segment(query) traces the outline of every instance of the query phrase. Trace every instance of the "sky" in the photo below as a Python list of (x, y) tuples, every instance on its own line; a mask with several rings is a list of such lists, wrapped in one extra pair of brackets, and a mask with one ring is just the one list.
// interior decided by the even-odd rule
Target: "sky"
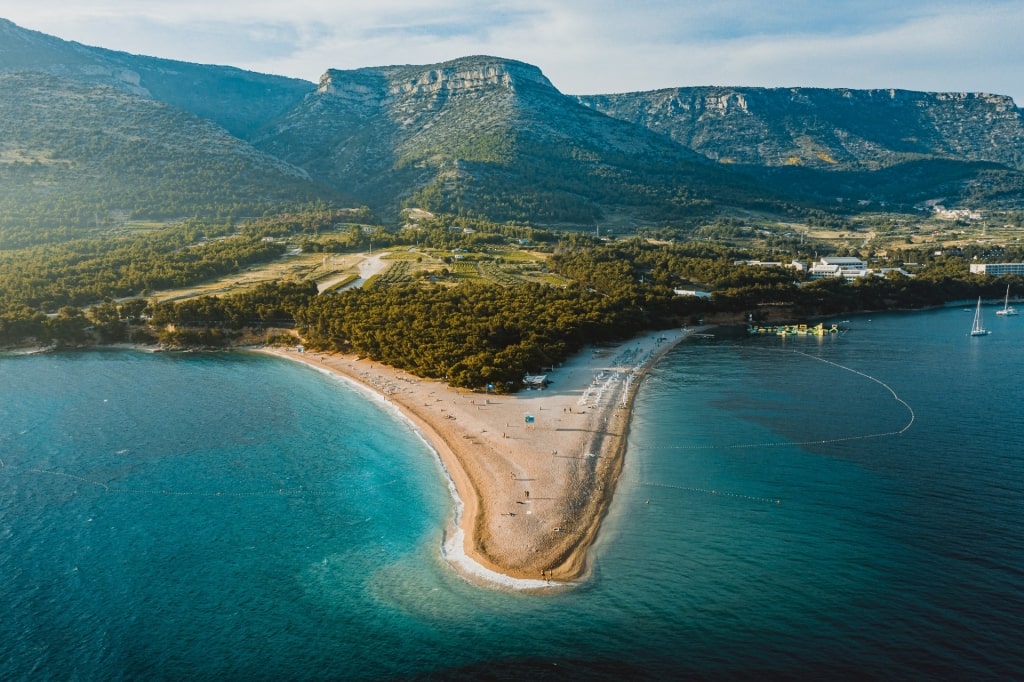
[(1019, 107), (1024, 105), (1024, 0), (577, 0), (167, 0), (0, 0), (0, 16), (21, 26), (89, 45), (192, 62), (224, 65), (315, 81), (327, 70), (398, 64), (432, 64), (464, 56), (484, 54), (520, 60), (538, 66), (559, 90), (567, 94), (600, 94), (699, 85), (792, 87), (893, 88), (924, 91), (985, 92), (1012, 96)]

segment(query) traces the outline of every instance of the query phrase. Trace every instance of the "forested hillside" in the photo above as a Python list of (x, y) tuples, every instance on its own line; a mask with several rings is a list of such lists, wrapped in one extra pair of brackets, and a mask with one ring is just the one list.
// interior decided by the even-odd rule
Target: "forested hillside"
[(597, 111), (656, 131), (712, 160), (760, 178), (766, 185), (806, 200), (835, 203), (837, 198), (850, 203), (867, 201), (905, 208), (938, 197), (947, 203), (975, 207), (1020, 208), (1024, 202), (1024, 114), (1009, 97), (980, 93), (931, 93), (896, 90), (865, 90), (802, 88), (694, 87), (608, 95), (581, 96), (576, 99)]
[(296, 104), (304, 95), (313, 90), (314, 84), (303, 80), (256, 73), (230, 67), (198, 64), (124, 53), (67, 41), (23, 28), (0, 17), (0, 73), (34, 72), (72, 80), (87, 85), (105, 85), (125, 93), (160, 101), (214, 122), (243, 139)]
[[(328, 64), (319, 84), (223, 67), (168, 61), (71, 43), (0, 20), (0, 110), (5, 141), (0, 151), (5, 193), (0, 199), (8, 228), (70, 230), (120, 215), (150, 218), (249, 215), (274, 202), (320, 200), (370, 208), (393, 225), (404, 208), (559, 226), (693, 225), (695, 220), (736, 211), (765, 211), (781, 215), (807, 209), (853, 210), (869, 201), (905, 210), (932, 198), (970, 207), (1020, 207), (1024, 145), (1020, 110), (1007, 98), (993, 95), (841, 90), (739, 88), (683, 88), (647, 93), (570, 97), (558, 91), (536, 66), (498, 57), (474, 56), (437, 64), (334, 70)], [(69, 200), (50, 201), (51, 192)]]
[(335, 195), (311, 179), (305, 171), (256, 150), (211, 122), (156, 101), (121, 93), (107, 86), (92, 86), (61, 78), (30, 73), (0, 74), (0, 247), (13, 247), (61, 239), (82, 230), (100, 230), (116, 226), (127, 219), (169, 219), (199, 215), (222, 218), (259, 214), (270, 206), (301, 203)]
[[(727, 321), (930, 305), (977, 295), (994, 296), (1021, 282), (967, 274), (967, 259), (1024, 258), (1017, 245), (1024, 206), (1024, 144), (1020, 111), (1006, 98), (986, 95), (837, 90), (691, 89), (577, 98), (561, 94), (536, 66), (498, 57), (474, 56), (431, 65), (327, 69), (319, 84), (221, 67), (167, 61), (70, 43), (0, 21), (0, 346), (26, 343), (68, 345), (113, 340), (219, 346), (241, 339), (303, 338), (311, 347), (348, 350), (466, 387), (507, 382), (563, 358), (586, 342), (622, 338), (642, 329), (686, 324), (712, 315)], [(862, 253), (880, 265), (916, 264), (914, 274), (811, 282), (795, 268), (744, 266), (745, 259), (804, 258), (837, 252)], [(305, 270), (283, 268), (239, 293), (157, 302), (154, 290), (196, 287), (279, 259), (305, 253)], [(325, 293), (356, 276), (327, 262), (376, 247), (394, 249), (392, 267), (356, 291)], [(1001, 243), (971, 243), (964, 235), (975, 220), (1000, 234)], [(699, 286), (710, 292), (710, 300), (679, 293)]]
[[(462, 388), (513, 391), (520, 387), (522, 377), (561, 362), (586, 344), (625, 339), (641, 330), (674, 328), (703, 320), (743, 321), (845, 314), (854, 311), (916, 308), (981, 295), (994, 298), (1008, 285), (1021, 287), (1021, 277), (996, 279), (968, 274), (964, 258), (937, 258), (915, 253), (928, 263), (914, 276), (869, 277), (850, 283), (833, 279), (810, 281), (791, 268), (737, 265), (737, 259), (754, 255), (750, 251), (698, 243), (663, 245), (641, 239), (605, 244), (583, 237), (559, 242), (547, 265), (571, 284), (559, 288), (536, 283), (457, 284), (427, 279), (381, 279), (364, 288), (324, 296), (287, 282), (278, 297), (268, 288), (253, 296), (206, 298), (155, 306), (153, 321), (167, 327), (161, 338), (167, 343), (223, 344), (245, 327), (271, 328), (291, 319), (300, 339), (311, 349), (351, 352), (425, 377), (440, 378)], [(713, 291), (711, 299), (679, 295), (675, 289), (698, 282)]]
[(664, 134), (679, 143), (721, 163), (771, 167), (793, 165), (838, 170), (874, 170), (912, 159), (933, 158), (995, 163), (1024, 170), (1024, 115), (1009, 97), (977, 93), (930, 93), (899, 90), (863, 90), (811, 88), (693, 87), (608, 95), (580, 96), (577, 100), (593, 109)]
[(688, 150), (646, 130), (597, 114), (558, 92), (535, 66), (493, 57), (470, 57), (435, 65), (369, 68), (352, 71), (327, 71), (316, 92), (255, 139), (257, 147), (300, 166), (338, 187), (346, 187), (370, 205), (392, 213), (402, 204), (444, 213), (464, 213), (494, 220), (527, 220), (544, 223), (586, 224), (619, 215), (636, 220), (662, 221), (709, 213), (718, 205), (742, 204), (772, 196), (743, 177), (725, 172)]

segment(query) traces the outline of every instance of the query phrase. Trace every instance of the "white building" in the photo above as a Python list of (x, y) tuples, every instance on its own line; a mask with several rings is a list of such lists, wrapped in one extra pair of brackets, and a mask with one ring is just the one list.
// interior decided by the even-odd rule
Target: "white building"
[(843, 269), (862, 270), (867, 269), (867, 263), (857, 257), (822, 257), (819, 262), (825, 265), (836, 265)]
[(812, 266), (808, 272), (811, 279), (841, 278), (848, 281), (870, 276), (885, 277), (891, 272), (897, 272), (904, 276), (912, 277), (913, 275), (901, 268), (888, 268), (874, 269), (868, 268), (867, 263), (859, 258), (849, 257), (825, 257)]
[(867, 262), (855, 257), (823, 257), (808, 270), (811, 279), (837, 278), (854, 279), (864, 275), (867, 268)]
[(971, 274), (982, 274), (995, 276), (999, 276), (1009, 274), (1024, 275), (1024, 263), (997, 263), (993, 264), (973, 263), (969, 265)]

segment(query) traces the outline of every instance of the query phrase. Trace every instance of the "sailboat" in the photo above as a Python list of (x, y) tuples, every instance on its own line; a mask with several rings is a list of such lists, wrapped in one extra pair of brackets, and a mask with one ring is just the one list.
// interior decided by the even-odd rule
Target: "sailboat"
[(990, 334), (991, 332), (982, 326), (981, 299), (979, 296), (970, 334), (972, 336), (981, 336)]
[(1008, 299), (1010, 287), (1008, 284), (1004, 304), (1004, 308), (996, 311), (996, 315), (1005, 316), (1015, 316), (1019, 314), (1016, 309), (1008, 304)]

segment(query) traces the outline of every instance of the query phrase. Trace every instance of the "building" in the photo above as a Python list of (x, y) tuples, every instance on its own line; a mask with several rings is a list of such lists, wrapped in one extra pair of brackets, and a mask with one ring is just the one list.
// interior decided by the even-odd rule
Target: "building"
[(904, 276), (912, 277), (911, 273), (901, 268), (888, 268), (874, 269), (868, 268), (867, 263), (859, 258), (847, 257), (825, 257), (811, 267), (808, 272), (811, 280), (833, 278), (841, 278), (848, 281), (871, 276), (886, 277), (892, 272), (896, 272)]
[(704, 299), (711, 299), (711, 293), (705, 291), (676, 288), (673, 291), (676, 296), (689, 296)]
[(863, 270), (867, 269), (867, 263), (857, 257), (822, 257), (819, 262), (824, 265), (835, 265), (845, 270)]
[(998, 276), (1010, 274), (1024, 276), (1024, 263), (997, 263), (993, 264), (975, 263), (970, 264), (970, 272), (973, 274), (981, 274), (994, 276)]
[(867, 262), (855, 257), (823, 257), (809, 269), (808, 274), (812, 280), (816, 279), (835, 278), (854, 279), (867, 275)]
[(905, 277), (915, 277), (915, 275), (900, 267), (894, 268), (884, 268), (872, 271), (876, 276), (883, 277), (888, 277), (889, 274), (894, 272)]

